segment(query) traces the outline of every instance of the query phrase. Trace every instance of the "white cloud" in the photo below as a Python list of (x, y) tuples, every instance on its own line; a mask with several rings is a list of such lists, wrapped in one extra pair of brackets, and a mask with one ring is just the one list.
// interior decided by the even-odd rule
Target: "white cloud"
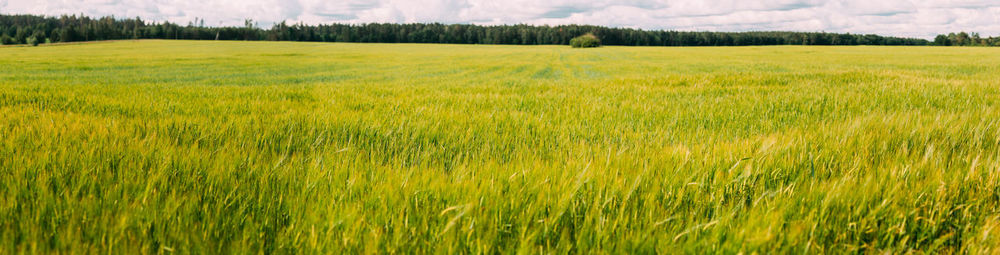
[(987, 35), (1000, 35), (1000, 1), (992, 0), (770, 0), (763, 1), (725, 0), (683, 1), (679, 0), (506, 0), (280, 0), (0, 0), (0, 13), (17, 14), (40, 14), (54, 16), (65, 14), (82, 14), (92, 16), (140, 17), (147, 20), (168, 21), (184, 24), (198, 18), (206, 20), (206, 25), (242, 25), (245, 18), (251, 18), (265, 26), (281, 21), (310, 23), (425, 22), (491, 24), (588, 24), (649, 29), (732, 31), (770, 30), (847, 32), (930, 38), (937, 34), (958, 31), (975, 31)]

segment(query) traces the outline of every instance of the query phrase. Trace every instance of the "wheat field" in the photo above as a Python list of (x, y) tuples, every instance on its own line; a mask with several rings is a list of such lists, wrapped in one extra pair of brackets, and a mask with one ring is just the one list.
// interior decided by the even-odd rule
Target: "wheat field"
[(34, 47), (0, 47), (0, 254), (39, 253), (88, 254), (241, 254), (392, 253), (476, 254), (489, 253), (795, 253), (1000, 253), (1000, 48), (767, 46), (763, 47), (609, 47), (576, 50), (566, 46), (522, 46), (182, 41), (143, 40)]

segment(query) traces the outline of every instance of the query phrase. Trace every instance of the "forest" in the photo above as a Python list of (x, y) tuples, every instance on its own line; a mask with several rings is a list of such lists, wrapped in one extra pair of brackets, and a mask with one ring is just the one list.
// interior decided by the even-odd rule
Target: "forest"
[(961, 33), (939, 36), (932, 42), (923, 39), (892, 37), (869, 34), (849, 34), (818, 32), (757, 31), (751, 32), (704, 32), (648, 30), (582, 25), (539, 26), (531, 25), (498, 25), (490, 26), (467, 24), (414, 23), (408, 24), (377, 23), (359, 24), (325, 24), (317, 25), (277, 23), (268, 28), (261, 27), (252, 20), (246, 19), (243, 26), (205, 26), (204, 21), (199, 19), (184, 25), (167, 22), (148, 22), (138, 18), (117, 18), (112, 16), (97, 18), (73, 15), (50, 17), (34, 15), (0, 15), (0, 44), (32, 44), (109, 40), (150, 39), (285, 41), (384, 43), (502, 44), (513, 45), (567, 45), (573, 37), (589, 33), (598, 37), (604, 45), (644, 46), (738, 46), (761, 45), (921, 45), (1000, 46), (1000, 37), (980, 38), (977, 33)]

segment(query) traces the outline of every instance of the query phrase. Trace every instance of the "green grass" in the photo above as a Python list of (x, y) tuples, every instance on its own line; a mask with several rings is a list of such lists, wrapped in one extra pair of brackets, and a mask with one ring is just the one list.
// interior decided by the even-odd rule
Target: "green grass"
[(924, 47), (728, 47), (704, 48), (606, 47), (582, 50), (561, 46), (505, 46), (176, 41), (123, 41), (46, 47), (0, 47), (0, 253), (156, 253), (179, 254), (232, 253), (781, 253), (996, 253), (1000, 247), (1000, 49)]

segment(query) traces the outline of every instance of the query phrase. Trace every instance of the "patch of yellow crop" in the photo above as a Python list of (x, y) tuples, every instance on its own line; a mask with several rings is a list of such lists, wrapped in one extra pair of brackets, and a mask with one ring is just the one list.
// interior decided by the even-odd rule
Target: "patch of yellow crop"
[(1000, 201), (1000, 52), (994, 48), (924, 47), (605, 47), (582, 50), (561, 46), (518, 46), (181, 41), (150, 40), (53, 46), (0, 48), (0, 248), (0, 253), (534, 253), (653, 253), (996, 252)]

